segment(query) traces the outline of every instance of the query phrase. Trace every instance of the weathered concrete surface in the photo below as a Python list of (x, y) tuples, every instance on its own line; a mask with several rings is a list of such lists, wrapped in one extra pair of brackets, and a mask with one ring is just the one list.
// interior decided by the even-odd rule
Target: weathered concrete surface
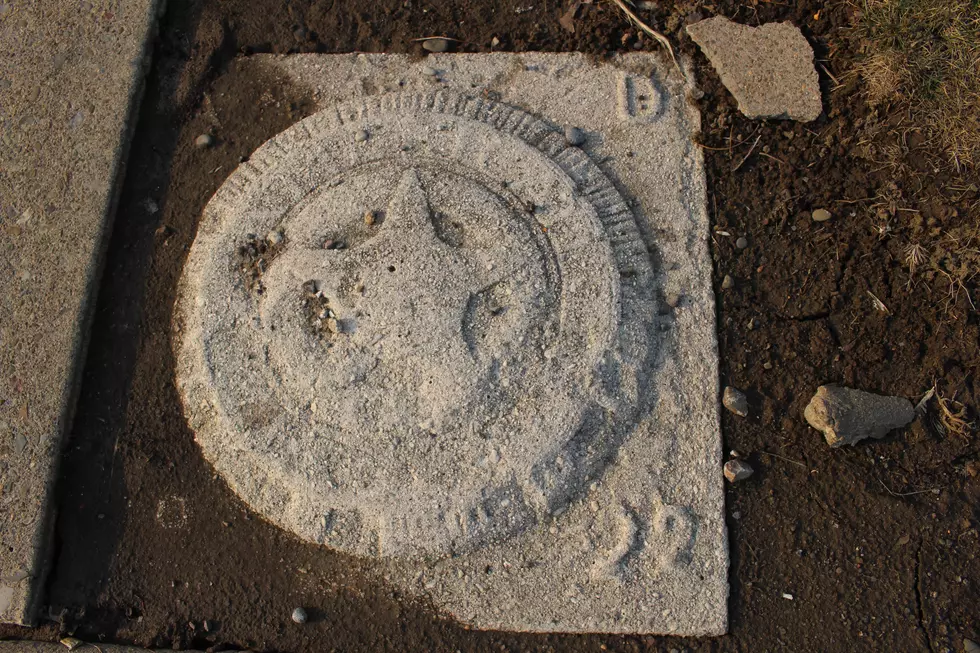
[(703, 169), (693, 138), (700, 118), (685, 99), (688, 88), (671, 64), (654, 55), (629, 55), (601, 65), (582, 55), (433, 55), (421, 61), (390, 55), (252, 57), (247, 64), (310, 89), (322, 110), (270, 140), (233, 173), (207, 206), (184, 272), (174, 328), (179, 390), (202, 451), (238, 494), (268, 519), (310, 541), (381, 560), (389, 580), (479, 628), (529, 631), (718, 634), (727, 630), (727, 547), (723, 513), (716, 346)]
[(771, 23), (756, 27), (741, 25), (721, 16), (717, 16), (687, 26), (687, 32), (700, 47), (718, 73), (723, 83), (736, 99), (740, 111), (750, 118), (786, 118), (807, 122), (814, 120), (821, 114), (822, 106), (818, 76), (814, 67), (812, 48), (798, 28), (790, 23)]
[(0, 621), (26, 624), (32, 621), (46, 574), (48, 533), (53, 519), (51, 493), (62, 441), (72, 415), (76, 384), (84, 356), (85, 333), (129, 134), (145, 70), (146, 44), (155, 16), (157, 0), (0, 0)]
[[(70, 650), (65, 644), (22, 640), (16, 641), (0, 641), (0, 653), (65, 653)], [(152, 653), (151, 650), (137, 647), (114, 645), (100, 643), (96, 644), (80, 643), (70, 649), (79, 653), (120, 653)], [(175, 653), (172, 649), (158, 649), (155, 653)], [(200, 652), (187, 650), (181, 653), (198, 653)], [(233, 650), (227, 653), (235, 653)]]
[(841, 386), (820, 386), (804, 411), (805, 418), (810, 425), (823, 433), (828, 444), (833, 447), (853, 444), (866, 438), (882, 438), (892, 430), (904, 427), (915, 418), (915, 411), (911, 402), (904, 397), (884, 396)]

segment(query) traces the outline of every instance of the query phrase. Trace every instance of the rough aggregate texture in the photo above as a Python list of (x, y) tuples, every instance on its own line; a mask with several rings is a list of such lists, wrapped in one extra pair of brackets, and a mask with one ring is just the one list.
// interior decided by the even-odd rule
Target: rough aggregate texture
[[(307, 540), (386, 561), (388, 579), (478, 627), (526, 631), (720, 633), (726, 627), (727, 557), (722, 511), (715, 344), (699, 151), (689, 141), (698, 119), (684, 101), (684, 85), (658, 57), (634, 54), (600, 66), (579, 55), (430, 56), (440, 79), (420, 75), (421, 64), (403, 57), (378, 55), (264, 58), (267, 67), (312, 90), (323, 110), (269, 141), (232, 175), (209, 203), (185, 269), (175, 323), (178, 381), (188, 419), (207, 458), (254, 509)], [(255, 284), (231, 273), (242, 245), (271, 230), (282, 231), (285, 244)], [(561, 124), (586, 125), (604, 139), (594, 152), (568, 145)], [(657, 306), (683, 286), (685, 303), (665, 312)], [(596, 105), (569, 107), (568, 95), (597, 98)], [(327, 321), (326, 337), (316, 331), (316, 319)]]
[(0, 4), (0, 174), (0, 459), (0, 622), (31, 624), (47, 571), (54, 480), (63, 437), (73, 414), (78, 373), (84, 357), (88, 320), (130, 131), (129, 118), (137, 102), (145, 69), (145, 46), (155, 15), (155, 0), (129, 0), (101, 10), (90, 3), (51, 0)]
[(815, 120), (823, 111), (818, 76), (814, 66), (812, 48), (798, 28), (790, 23), (771, 23), (756, 27), (738, 24), (722, 16), (717, 16), (686, 26), (687, 33), (698, 44), (721, 78), (722, 82), (738, 101), (739, 110), (749, 118), (786, 118), (807, 122)]
[(821, 386), (805, 408), (804, 415), (810, 425), (823, 433), (828, 444), (834, 447), (853, 444), (866, 438), (882, 438), (891, 431), (905, 426), (915, 418), (915, 411), (910, 401), (902, 397), (888, 397), (840, 386)]

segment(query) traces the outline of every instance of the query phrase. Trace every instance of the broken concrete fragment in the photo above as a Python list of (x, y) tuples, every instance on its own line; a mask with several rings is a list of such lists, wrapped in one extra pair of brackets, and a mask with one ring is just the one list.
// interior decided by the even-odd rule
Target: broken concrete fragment
[(742, 460), (738, 459), (733, 459), (725, 463), (724, 468), (724, 477), (731, 483), (739, 482), (748, 478), (754, 473), (754, 469), (749, 464)]
[(756, 27), (737, 24), (719, 15), (687, 26), (687, 32), (700, 47), (718, 73), (724, 85), (738, 101), (739, 110), (749, 118), (786, 118), (807, 122), (816, 119), (822, 111), (818, 76), (813, 64), (813, 50), (798, 28), (790, 23), (771, 23)]
[(866, 438), (881, 438), (891, 431), (906, 425), (914, 419), (915, 413), (911, 402), (901, 397), (883, 396), (840, 386), (820, 386), (805, 409), (804, 416), (812, 427), (822, 432), (829, 445), (833, 447), (852, 444)]

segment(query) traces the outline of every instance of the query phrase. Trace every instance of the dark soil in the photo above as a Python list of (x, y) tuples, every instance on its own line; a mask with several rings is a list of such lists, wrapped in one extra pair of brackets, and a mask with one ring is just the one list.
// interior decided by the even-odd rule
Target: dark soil
[[(536, 636), (471, 631), (371, 580), (366, 563), (304, 543), (253, 516), (204, 462), (184, 421), (174, 382), (169, 328), (177, 281), (203, 205), (244, 156), (312, 109), (301, 90), (239, 73), (238, 58), (257, 52), (423, 52), (413, 38), (437, 34), (460, 38), (462, 51), (487, 51), (496, 36), (501, 50), (583, 51), (596, 54), (653, 47), (607, 2), (583, 6), (574, 35), (559, 26), (560, 0), (422, 2), (395, 0), (171, 0), (161, 28), (102, 285), (78, 411), (60, 480), (58, 545), (49, 587), (49, 618), (36, 630), (0, 628), (0, 636), (52, 639), (67, 633), (87, 640), (169, 647), (248, 647), (259, 650), (554, 651), (959, 651), (964, 637), (980, 639), (980, 477), (980, 442), (974, 429), (958, 434), (943, 428), (934, 398), (925, 417), (885, 440), (832, 451), (801, 416), (816, 386), (830, 382), (917, 399), (936, 383), (940, 393), (975, 410), (980, 396), (977, 294), (967, 275), (922, 264), (911, 283), (905, 247), (919, 241), (930, 251), (955, 248), (978, 222), (977, 178), (961, 179), (934, 163), (916, 136), (869, 127), (888, 123), (888, 113), (871, 115), (851, 70), (858, 46), (846, 37), (854, 6), (843, 2), (671, 3), (643, 15), (695, 59), (703, 89), (705, 152), (713, 230), (722, 381), (749, 393), (751, 416), (723, 415), (724, 447), (746, 453), (757, 473), (728, 491), (731, 567), (730, 636), (700, 640), (650, 637)], [(818, 52), (826, 113), (814, 123), (747, 121), (682, 30), (684, 23), (719, 13), (750, 24), (786, 19), (801, 27)], [(307, 606), (311, 622), (301, 626), (289, 621), (295, 606)], [(824, 206), (835, 215), (830, 222), (813, 223), (808, 211)], [(194, 140), (205, 132), (214, 136), (212, 147), (196, 147)], [(737, 251), (734, 238), (745, 235), (750, 247)], [(736, 280), (733, 289), (720, 289), (726, 273)], [(876, 310), (872, 293), (888, 310)]]

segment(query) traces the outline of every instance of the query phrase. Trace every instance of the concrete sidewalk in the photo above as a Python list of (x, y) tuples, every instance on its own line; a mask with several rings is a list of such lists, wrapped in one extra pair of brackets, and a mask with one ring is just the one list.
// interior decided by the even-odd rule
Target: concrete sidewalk
[(52, 494), (62, 443), (71, 422), (99, 274), (148, 62), (148, 45), (160, 0), (0, 0), (0, 622), (30, 624), (42, 598), (54, 510)]
[[(84, 653), (100, 651), (102, 653), (151, 653), (151, 650), (137, 647), (87, 643), (81, 642), (72, 644), (71, 649), (67, 643), (56, 643), (29, 641), (0, 641), (0, 653), (64, 653), (69, 650)], [(184, 651), (181, 653), (200, 653), (196, 651)], [(158, 653), (163, 653), (164, 649), (158, 649)], [(166, 653), (174, 653), (168, 649)], [(233, 650), (227, 653), (235, 653)]]

